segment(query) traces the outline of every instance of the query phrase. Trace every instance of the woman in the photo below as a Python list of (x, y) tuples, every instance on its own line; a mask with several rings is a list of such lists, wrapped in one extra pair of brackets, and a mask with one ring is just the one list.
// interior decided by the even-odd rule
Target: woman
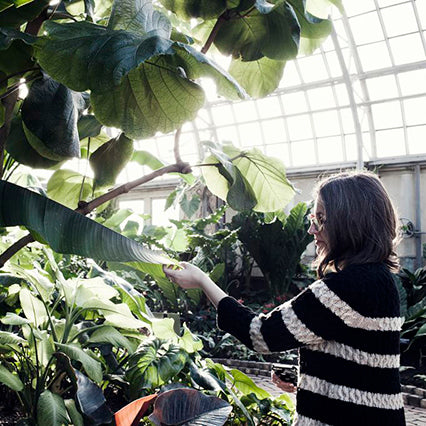
[(261, 353), (283, 351), (298, 347), (300, 372), (297, 388), (296, 425), (393, 426), (405, 425), (403, 405), (399, 379), (399, 333), (401, 325), (398, 294), (391, 273), (398, 270), (398, 261), (394, 250), (397, 239), (397, 221), (394, 209), (387, 193), (377, 176), (367, 172), (337, 174), (321, 182), (316, 190), (316, 200), (309, 230), (315, 237), (318, 280), (293, 299), (276, 308), (267, 315), (257, 315), (226, 294), (195, 266), (185, 263), (180, 270), (165, 268), (167, 277), (184, 288), (201, 288), (217, 309), (219, 327), (235, 336), (249, 347)]

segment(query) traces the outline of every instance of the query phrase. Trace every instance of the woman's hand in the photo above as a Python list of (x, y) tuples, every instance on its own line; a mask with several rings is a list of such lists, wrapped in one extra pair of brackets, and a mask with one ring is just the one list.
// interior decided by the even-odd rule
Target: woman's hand
[(228, 295), (210, 279), (207, 274), (206, 274), (197, 267), (191, 264), (182, 261), (179, 265), (182, 268), (171, 267), (164, 265), (163, 270), (166, 276), (171, 282), (175, 283), (184, 289), (201, 288), (216, 308), (219, 302)]
[(177, 268), (173, 265), (169, 266), (164, 265), (163, 270), (166, 276), (171, 282), (175, 283), (181, 287), (185, 289), (196, 288), (201, 288), (203, 283), (204, 282), (209, 279), (207, 275), (197, 267), (189, 263), (182, 262), (178, 265), (182, 268)]
[(279, 388), (285, 392), (290, 393), (294, 393), (297, 391), (297, 387), (291, 383), (282, 381), (272, 370), (271, 376), (272, 382)]

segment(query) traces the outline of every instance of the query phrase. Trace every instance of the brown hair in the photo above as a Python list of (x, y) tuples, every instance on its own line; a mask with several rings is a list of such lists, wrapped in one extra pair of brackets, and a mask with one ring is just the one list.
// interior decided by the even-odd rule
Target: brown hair
[(398, 234), (396, 212), (387, 192), (378, 177), (370, 172), (353, 172), (351, 173), (341, 173), (325, 179), (319, 183), (316, 189), (316, 195), (322, 202), (325, 209), (326, 220), (324, 227), (328, 241), (327, 248), (318, 257), (315, 263), (318, 267), (317, 273), (320, 278), (324, 276), (326, 269), (332, 265), (337, 271), (351, 264), (380, 263), (386, 264), (390, 271), (395, 272), (399, 269), (399, 262), (394, 249), (399, 241)]

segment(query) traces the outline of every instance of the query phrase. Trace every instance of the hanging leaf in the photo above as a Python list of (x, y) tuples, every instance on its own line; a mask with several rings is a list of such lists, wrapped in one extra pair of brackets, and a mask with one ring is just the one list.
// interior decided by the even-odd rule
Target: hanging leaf
[(128, 138), (122, 133), (117, 137), (112, 139), (97, 149), (90, 157), (89, 161), (95, 175), (94, 184), (96, 188), (109, 187), (113, 186), (117, 177), (132, 157), (133, 151), (133, 140)]
[(153, 413), (148, 417), (155, 425), (171, 425), (184, 424), (188, 426), (209, 426), (220, 426), (224, 424), (232, 410), (232, 406), (222, 399), (214, 396), (207, 396), (200, 392), (194, 389), (186, 389), (185, 388), (171, 390), (160, 394), (156, 400)]
[(300, 27), (296, 16), (293, 9), (289, 3), (281, 0), (276, 2), (274, 5), (263, 0), (257, 0), (254, 9), (239, 19), (234, 19), (225, 21), (218, 31), (214, 41), (215, 46), (225, 55), (231, 55), (235, 58), (241, 58), (246, 61), (258, 60), (264, 56), (277, 60), (286, 60), (295, 58), (298, 52), (300, 35)]
[(77, 378), (77, 386), (76, 399), (79, 405), (80, 410), (89, 420), (91, 425), (95, 426), (112, 422), (111, 421), (113, 416), (110, 410), (106, 404), (106, 401), (102, 391), (99, 387), (78, 370), (75, 370), (75, 374)]
[[(54, 78), (74, 90), (81, 91), (90, 89), (93, 109), (100, 122), (106, 125), (121, 128), (130, 138), (142, 138), (151, 136), (158, 131), (166, 133), (178, 127), (184, 122), (193, 118), (204, 102), (204, 91), (192, 81), (201, 76), (207, 76), (215, 79), (222, 94), (233, 97), (245, 95), (232, 77), (223, 71), (205, 56), (190, 46), (169, 40), (169, 27), (164, 19), (148, 19), (153, 16), (151, 1), (142, 0), (141, 14), (137, 20), (141, 27), (139, 33), (102, 27), (88, 22), (60, 24), (51, 21), (45, 22), (44, 29), (47, 35), (39, 40), (36, 45), (36, 55), (42, 67)], [(148, 32), (141, 23), (147, 26)]]
[(65, 405), (64, 400), (58, 395), (53, 393), (49, 390), (45, 390), (40, 396), (37, 405), (37, 424), (45, 426), (60, 426), (69, 424), (69, 419), (67, 411)]
[(153, 394), (136, 400), (130, 403), (115, 413), (114, 417), (116, 426), (127, 426), (139, 423), (147, 409), (148, 409), (155, 400), (157, 398), (157, 394)]
[(10, 132), (6, 141), (6, 145), (5, 147), (7, 151), (15, 160), (24, 165), (34, 168), (38, 168), (47, 169), (59, 166), (63, 162), (59, 161), (56, 161), (46, 158), (41, 155), (30, 145), (23, 129), (21, 117), (20, 116), (16, 116), (12, 119)]
[(200, 197), (198, 195), (194, 195), (190, 198), (187, 197), (187, 194), (184, 193), (179, 203), (180, 206), (182, 210), (185, 214), (188, 219), (192, 219), (191, 218), (197, 211), (200, 205), (201, 201)]
[(22, 105), (22, 119), (27, 140), (37, 152), (44, 157), (57, 161), (80, 156), (80, 151), (77, 124), (79, 114), (88, 107), (87, 96), (70, 90), (65, 86), (55, 81), (44, 73), (42, 78), (33, 82)]
[(22, 382), (19, 377), (8, 370), (4, 365), (0, 365), (0, 382), (17, 392), (21, 391), (24, 387), (24, 386)]
[[(284, 165), (278, 159), (266, 156), (256, 149), (248, 151), (241, 151), (230, 144), (223, 147), (223, 151), (229, 158), (233, 158), (232, 163), (239, 171), (244, 179), (244, 184), (247, 189), (251, 188), (252, 193), (257, 201), (252, 210), (264, 212), (276, 211), (283, 208), (288, 204), (295, 194), (295, 190), (286, 177)], [(229, 180), (225, 179), (216, 166), (202, 168), (203, 176), (210, 191), (223, 200), (227, 200), (231, 186)], [(211, 156), (205, 159), (206, 164), (218, 162), (217, 157)], [(238, 198), (236, 190), (234, 199)]]
[(88, 137), (94, 138), (100, 134), (102, 127), (101, 123), (97, 120), (95, 116), (86, 114), (88, 115), (82, 115), (78, 120), (77, 125), (79, 137), (80, 141)]
[(165, 166), (165, 164), (160, 160), (152, 154), (146, 151), (134, 151), (132, 156), (131, 161), (135, 161), (141, 165), (146, 165), (152, 169), (152, 170), (156, 170)]
[(219, 17), (226, 9), (227, 5), (227, 1), (225, 0), (160, 0), (164, 7), (173, 12), (179, 17), (185, 20), (193, 18), (211, 19)]
[(240, 59), (234, 59), (232, 60), (228, 71), (242, 86), (252, 98), (261, 98), (273, 92), (278, 86), (282, 78), (285, 64), (287, 62), (270, 59), (266, 57), (253, 61), (243, 61)]
[[(107, 261), (129, 262), (136, 261), (139, 268), (148, 268), (157, 275), (165, 277), (160, 264), (169, 264), (174, 262), (160, 253), (146, 248), (132, 240), (128, 239), (88, 218), (49, 199), (19, 186), (0, 180), (0, 226), (11, 226), (22, 225), (37, 232), (46, 240), (54, 251), (65, 254), (70, 253)], [(153, 263), (159, 263), (157, 268)]]
[(0, 13), (0, 27), (12, 27), (17, 28), (26, 22), (31, 21), (38, 16), (48, 5), (50, 0), (35, 0), (30, 2), (19, 7), (15, 5), (6, 9)]
[(313, 15), (306, 11), (305, 0), (287, 0), (292, 6), (295, 12), (301, 28), (300, 54), (311, 55), (323, 42), (330, 34), (332, 30), (332, 24), (330, 20), (326, 19), (321, 19)]
[[(79, 173), (68, 169), (59, 169), (50, 178), (47, 184), (47, 195), (53, 200), (58, 202), (71, 209), (77, 208), (80, 200), (85, 201), (89, 199), (92, 193), (92, 179), (85, 177)], [(83, 184), (83, 190), (81, 188)]]

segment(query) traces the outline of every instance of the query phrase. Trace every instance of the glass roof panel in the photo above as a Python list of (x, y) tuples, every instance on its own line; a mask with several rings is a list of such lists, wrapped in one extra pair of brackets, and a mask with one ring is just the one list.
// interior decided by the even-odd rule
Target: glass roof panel
[(392, 37), (406, 34), (416, 32), (418, 31), (418, 27), (413, 7), (411, 3), (405, 3), (385, 8), (381, 10), (381, 14), (384, 22), (386, 33), (388, 37)]
[(425, 52), (419, 32), (407, 35), (396, 37), (389, 40), (390, 45), (392, 54), (394, 58), (394, 64), (397, 65), (413, 62), (421, 61), (425, 59)]
[[(376, 11), (360, 15), (359, 15), (349, 19), (349, 21), (354, 38), (355, 42), (358, 46), (384, 40), (384, 35), (380, 23), (378, 15)], [(368, 31), (365, 30), (368, 28)]]

